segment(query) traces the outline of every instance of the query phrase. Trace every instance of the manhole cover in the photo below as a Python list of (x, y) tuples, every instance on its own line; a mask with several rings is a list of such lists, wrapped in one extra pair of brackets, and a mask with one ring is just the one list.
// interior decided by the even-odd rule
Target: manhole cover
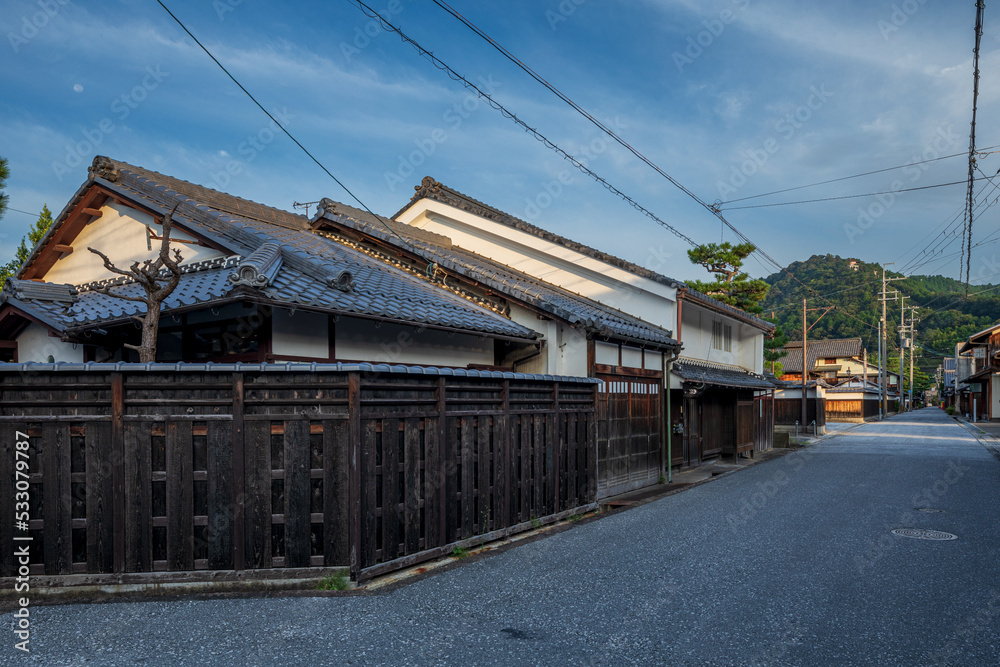
[(932, 508), (915, 508), (917, 512), (918, 511), (919, 511), (927, 513), (945, 513), (945, 510), (938, 509)]
[(891, 531), (894, 535), (918, 539), (942, 541), (952, 540), (956, 540), (958, 536), (948, 533), (934, 530), (911, 528), (898, 528)]

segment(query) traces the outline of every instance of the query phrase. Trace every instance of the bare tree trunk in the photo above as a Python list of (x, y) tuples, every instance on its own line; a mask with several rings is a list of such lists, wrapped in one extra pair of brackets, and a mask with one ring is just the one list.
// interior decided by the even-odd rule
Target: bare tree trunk
[[(146, 305), (146, 314), (132, 316), (142, 323), (142, 331), (141, 344), (137, 346), (126, 343), (124, 347), (135, 350), (139, 353), (140, 362), (146, 363), (155, 362), (157, 345), (158, 327), (163, 301), (172, 293), (179, 283), (181, 273), (178, 265), (183, 260), (179, 249), (173, 249), (174, 255), (171, 259), (169, 241), (172, 228), (172, 217), (176, 210), (176, 207), (162, 219), (162, 234), (160, 250), (156, 259), (145, 260), (141, 266), (135, 261), (127, 271), (115, 267), (107, 256), (94, 248), (87, 249), (102, 258), (105, 268), (114, 273), (134, 279), (144, 289), (145, 297), (135, 297), (111, 293), (109, 286), (99, 291), (116, 298), (143, 303)], [(167, 267), (169, 274), (163, 278), (159, 274), (162, 267)]]

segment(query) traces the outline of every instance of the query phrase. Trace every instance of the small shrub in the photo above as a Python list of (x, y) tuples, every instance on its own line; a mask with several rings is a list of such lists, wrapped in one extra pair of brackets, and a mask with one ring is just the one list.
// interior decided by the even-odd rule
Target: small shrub
[(459, 559), (467, 557), (470, 555), (470, 551), (465, 548), (460, 546), (456, 546), (451, 553), (451, 556)]
[(342, 591), (349, 588), (349, 580), (347, 576), (343, 574), (332, 574), (320, 580), (317, 586), (317, 590), (329, 590)]
[(661, 485), (666, 483), (666, 478), (665, 476), (661, 474), (658, 479), (658, 484), (662, 484)]
[(954, 406), (949, 406), (945, 408), (946, 415), (947, 414), (951, 416), (955, 414), (956, 410), (955, 410)]

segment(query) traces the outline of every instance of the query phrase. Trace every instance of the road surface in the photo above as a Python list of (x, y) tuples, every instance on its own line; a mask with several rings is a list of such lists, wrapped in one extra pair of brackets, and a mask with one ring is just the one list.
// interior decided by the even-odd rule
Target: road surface
[[(1000, 664), (1000, 462), (964, 429), (938, 409), (930, 408), (852, 430), (786, 456), (688, 490), (432, 576), (386, 593), (368, 596), (99, 604), (33, 608), (32, 656), (17, 655), (9, 638), (0, 662), (6, 664), (278, 665), (541, 664), (845, 665)], [(926, 540), (892, 535), (895, 528), (930, 529), (956, 535), (954, 540)]]

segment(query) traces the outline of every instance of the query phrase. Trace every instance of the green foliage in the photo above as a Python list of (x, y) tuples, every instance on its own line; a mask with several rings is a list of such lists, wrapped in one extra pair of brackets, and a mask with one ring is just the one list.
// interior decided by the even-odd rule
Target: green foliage
[(956, 412), (956, 410), (954, 406), (953, 406), (948, 405), (945, 409), (946, 414), (950, 415), (948, 416), (953, 416)]
[(15, 275), (36, 245), (44, 236), (53, 223), (52, 213), (45, 204), (39, 217), (29, 230), (28, 235), (22, 238), (14, 258), (4, 265), (0, 266), (0, 287), (7, 278)]
[(470, 551), (465, 548), (460, 546), (456, 546), (451, 553), (451, 556), (458, 559), (466, 558), (470, 555)]
[(760, 303), (766, 296), (770, 287), (764, 280), (750, 278), (748, 274), (740, 271), (743, 262), (756, 248), (751, 244), (745, 243), (734, 246), (727, 242), (720, 244), (711, 243), (698, 246), (688, 251), (689, 258), (693, 263), (701, 265), (716, 276), (713, 282), (688, 281), (689, 286), (722, 302), (751, 313), (759, 314), (763, 312)]
[(331, 590), (342, 591), (348, 589), (350, 585), (349, 580), (346, 575), (341, 573), (329, 575), (320, 580), (317, 586), (317, 590)]
[[(763, 350), (763, 355), (764, 361), (770, 365), (770, 370), (777, 378), (783, 373), (783, 365), (778, 361), (789, 353), (783, 348), (789, 341), (788, 337), (780, 326), (777, 326), (772, 336), (764, 341)], [(772, 319), (767, 320), (775, 323)]]
[[(802, 299), (807, 296), (809, 308), (836, 304), (837, 309), (825, 315), (809, 332), (810, 340), (861, 337), (873, 363), (877, 357), (877, 323), (881, 315), (878, 293), (881, 288), (882, 271), (880, 265), (858, 262), (857, 270), (850, 269), (847, 259), (832, 255), (815, 255), (806, 260), (789, 264), (788, 271), (810, 287), (811, 291), (784, 272), (775, 273), (765, 279), (772, 289), (761, 304), (765, 312), (775, 311), (774, 322), (797, 339), (801, 338)], [(919, 306), (916, 342), (918, 346), (915, 368), (915, 392), (932, 386), (934, 372), (942, 357), (954, 355), (955, 344), (1000, 320), (1000, 291), (990, 289), (991, 285), (980, 285), (971, 289), (970, 293), (983, 289), (981, 296), (973, 294), (965, 301), (963, 283), (943, 276), (911, 276), (905, 280), (892, 283), (892, 287), (907, 296), (906, 304)], [(889, 368), (897, 371), (899, 338), (895, 332), (900, 318), (899, 302), (890, 302), (887, 309), (889, 325)], [(908, 380), (909, 352), (907, 350), (906, 375)], [(811, 313), (810, 323), (814, 322), (819, 313)], [(903, 277), (898, 273), (888, 272), (891, 277)], [(816, 297), (817, 293), (827, 298)]]

